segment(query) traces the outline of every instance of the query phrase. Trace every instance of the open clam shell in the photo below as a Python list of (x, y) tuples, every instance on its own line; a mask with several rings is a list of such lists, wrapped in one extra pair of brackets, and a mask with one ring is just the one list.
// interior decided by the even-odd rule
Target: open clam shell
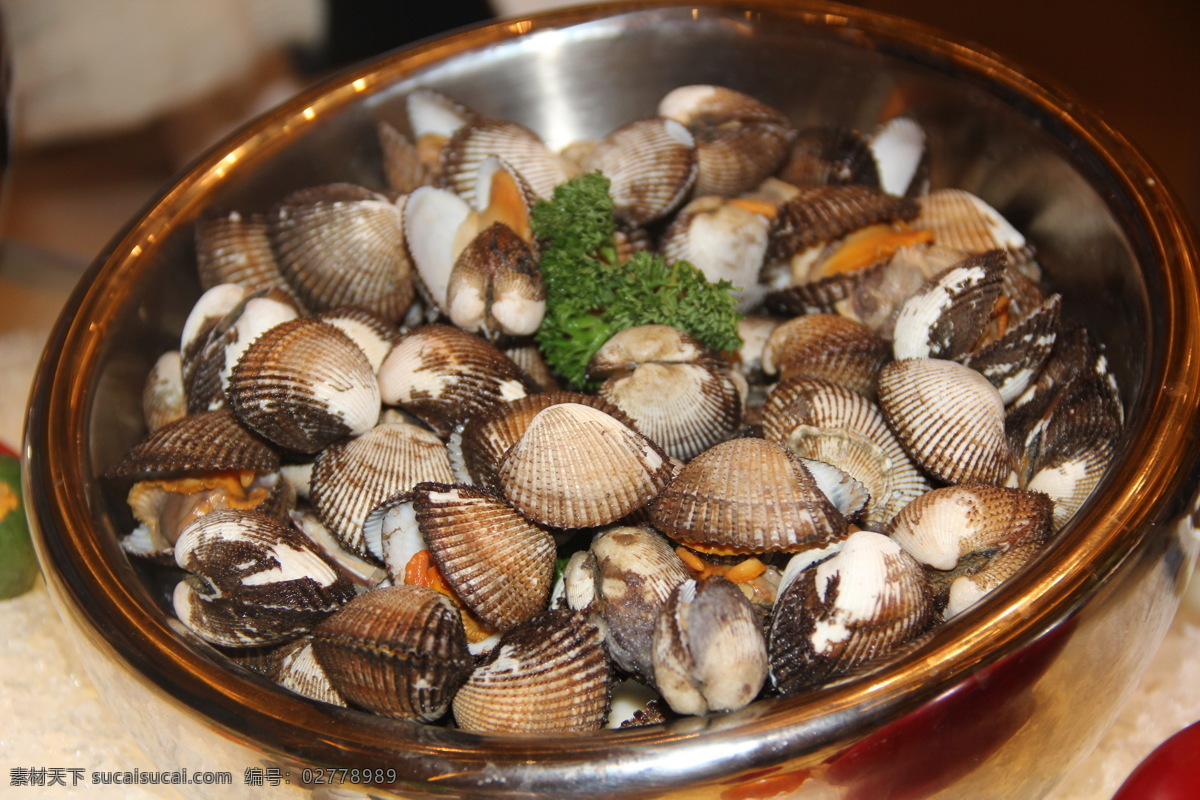
[(534, 416), (524, 432), (503, 457), (496, 474), (505, 497), (524, 515), (539, 524), (568, 528), (592, 527), (611, 523), (641, 507), (657, 495), (670, 477), (672, 466), (666, 454), (656, 444), (616, 418), (591, 406), (575, 403), (561, 403), (547, 407)]
[(939, 245), (968, 254), (978, 254), (993, 250), (1005, 250), (1016, 264), (1028, 261), (1032, 256), (1032, 250), (1021, 233), (997, 211), (976, 195), (958, 188), (943, 188), (932, 191), (920, 200), (920, 212), (912, 222), (915, 227), (933, 232)]
[(403, 585), (379, 588), (355, 598), (312, 630), (314, 653), (336, 690), (350, 702), (388, 717), (430, 722), (447, 712), (455, 692), (471, 673), (472, 661), (458, 610), (446, 596), (426, 587)]
[(172, 601), (178, 618), (208, 642), (231, 647), (245, 647), (280, 643), (301, 636), (355, 595), (353, 587), (299, 532), (285, 524), (254, 511), (217, 510), (185, 528), (175, 546), (176, 563), (191, 574), (177, 585)]
[(505, 631), (545, 610), (548, 604), (557, 551), (552, 534), (523, 518), (497, 493), (475, 487), (440, 483), (421, 483), (415, 487), (413, 501), (416, 521), (440, 573), (466, 607), (489, 628)]
[(771, 685), (782, 694), (793, 694), (879, 663), (926, 630), (934, 619), (930, 586), (921, 565), (886, 535), (861, 530), (848, 537), (835, 555), (809, 564), (794, 576), (785, 570), (785, 582), (772, 614), (768, 640)]
[(692, 459), (657, 497), (651, 510), (654, 526), (677, 541), (697, 549), (715, 549), (719, 552), (750, 553), (799, 550), (825, 546), (846, 536), (847, 522), (823, 493), (801, 461), (779, 444), (756, 438), (739, 438), (720, 443)]
[(916, 200), (889, 195), (871, 187), (850, 185), (846, 186), (823, 186), (804, 189), (780, 208), (772, 230), (767, 259), (786, 259), (798, 252), (815, 245), (840, 239), (853, 231), (873, 225), (912, 219), (920, 211)]
[(490, 156), (500, 157), (523, 179), (538, 197), (549, 198), (555, 187), (569, 179), (573, 172), (570, 163), (549, 149), (536, 134), (519, 124), (503, 120), (477, 118), (467, 122), (454, 131), (440, 151), (441, 174), (445, 183), (469, 204), (477, 206), (479, 202), (476, 195), (478, 175), (481, 164)]
[(314, 453), (334, 442), (364, 433), (375, 425), (381, 410), (379, 386), (367, 355), (339, 328), (314, 318), (298, 318), (273, 327), (254, 341), (238, 361), (230, 377), (229, 402), (242, 422), (264, 438), (284, 448), (302, 453)]
[(607, 715), (610, 677), (606, 656), (602, 647), (600, 630), (581, 613), (568, 610), (547, 611), (504, 634), (495, 650), (479, 664), (456, 694), (453, 703), (454, 719), (463, 730), (494, 733), (574, 732), (596, 730), (602, 726)]

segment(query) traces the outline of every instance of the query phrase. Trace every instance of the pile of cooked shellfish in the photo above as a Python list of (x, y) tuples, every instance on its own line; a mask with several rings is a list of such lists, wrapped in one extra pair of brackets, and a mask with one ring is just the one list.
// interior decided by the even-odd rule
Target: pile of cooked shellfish
[[(171, 601), (180, 622), (227, 657), (309, 698), (395, 717), (488, 732), (583, 731), (738, 709), (758, 698), (802, 693), (880, 667), (1029, 564), (1087, 498), (1112, 460), (1123, 423), (1122, 403), (1102, 350), (1045, 286), (1033, 244), (979, 196), (930, 184), (931, 149), (918, 119), (897, 116), (865, 131), (830, 125), (798, 129), (778, 110), (731, 88), (694, 85), (671, 90), (652, 116), (556, 152), (524, 126), (486, 116), (430, 88), (405, 96), (406, 123), (378, 122), (379, 186), (339, 184), (305, 187), (263, 211), (211, 212), (194, 226), (202, 293), (187, 319), (177, 349), (160, 357), (144, 385), (146, 436), (106, 473), (126, 494), (134, 523), (121, 543), (127, 552), (179, 571)], [(588, 365), (591, 392), (561, 383), (533, 342), (547, 304), (530, 210), (573, 176), (598, 171), (608, 178), (623, 253), (650, 250), (734, 285), (743, 346), (735, 352), (713, 352), (688, 332), (659, 323), (628, 327), (606, 341)]]

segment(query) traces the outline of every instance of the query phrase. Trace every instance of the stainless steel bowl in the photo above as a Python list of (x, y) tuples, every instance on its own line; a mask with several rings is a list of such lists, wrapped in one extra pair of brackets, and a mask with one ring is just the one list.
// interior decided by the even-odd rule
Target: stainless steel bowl
[[(1200, 389), (1200, 300), (1195, 249), (1177, 203), (1136, 149), (1068, 95), (996, 57), (902, 20), (824, 2), (635, 3), (590, 7), (488, 25), (417, 45), (340, 74), (250, 124), (199, 161), (135, 218), (91, 267), (55, 328), (37, 378), (28, 423), (26, 489), (43, 570), (92, 676), (146, 752), (165, 768), (232, 771), (237, 785), (246, 767), (279, 768), (281, 796), (315, 788), (367, 791), (345, 772), (341, 786), (318, 786), (331, 767), (370, 771), (376, 797), (1039, 798), (1094, 745), (1161, 640), (1192, 562), (1187, 535), (1194, 522)], [(432, 85), (487, 113), (524, 123), (557, 147), (651, 113), (659, 96), (678, 84), (708, 82), (743, 89), (790, 113), (797, 124), (832, 121), (864, 129), (886, 111), (915, 114), (932, 137), (934, 185), (963, 187), (982, 196), (1029, 236), (1067, 309), (1101, 338), (1121, 387), (1129, 421), (1118, 458), (1091, 500), (1033, 566), (884, 670), (789, 699), (758, 702), (737, 713), (588, 736), (500, 738), (392, 721), (309, 702), (241, 670), (190, 635), (172, 618), (153, 572), (129, 561), (116, 542), (130, 522), (122, 500), (97, 476), (143, 434), (138, 394), (156, 355), (173, 347), (197, 290), (191, 224), (208, 207), (262, 210), (292, 189), (337, 179), (382, 186), (374, 135), (375, 120), (403, 121), (402, 98), (412, 87)], [(235, 787), (187, 787), (196, 796), (235, 797)], [(258, 798), (271, 787), (240, 787)]]

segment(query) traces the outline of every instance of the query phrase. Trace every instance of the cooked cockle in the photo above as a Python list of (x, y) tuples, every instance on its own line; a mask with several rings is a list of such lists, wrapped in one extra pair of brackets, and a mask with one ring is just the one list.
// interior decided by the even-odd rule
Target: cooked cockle
[(400, 335), (400, 330), (396, 325), (361, 307), (344, 307), (331, 309), (316, 315), (315, 318), (336, 327), (344, 333), (363, 351), (372, 367), (377, 372), (386, 356)]
[(1038, 270), (1031, 262), (1032, 252), (1023, 235), (997, 211), (976, 195), (957, 188), (941, 188), (931, 192), (920, 200), (920, 211), (912, 221), (914, 227), (932, 232), (940, 246), (956, 250), (965, 255), (979, 254), (993, 250), (1005, 251), (1012, 261), (1036, 279)]
[(861, 530), (848, 537), (833, 553), (798, 554), (787, 564), (769, 629), (768, 643), (771, 685), (781, 694), (793, 694), (877, 665), (929, 628), (934, 618), (930, 586), (921, 565), (886, 535)]
[(348, 703), (333, 687), (314, 655), (311, 636), (306, 635), (292, 641), (267, 650), (264, 654), (238, 659), (240, 663), (274, 681), (281, 686), (308, 698), (345, 707)]
[(926, 358), (957, 359), (967, 354), (981, 337), (1002, 290), (1002, 276), (1006, 263), (1002, 251), (990, 251), (984, 254), (968, 258), (931, 279), (899, 307), (893, 326), (892, 349), (895, 360)]
[(1052, 501), (1043, 493), (986, 485), (960, 485), (934, 489), (906, 506), (889, 525), (887, 534), (918, 561), (944, 573), (934, 579), (939, 593), (939, 604), (948, 618), (959, 614), (1013, 574), (1039, 552), (1051, 534)]
[(407, 194), (424, 185), (431, 185), (434, 181), (434, 171), (431, 165), (423, 159), (417, 145), (394, 125), (385, 121), (377, 124), (376, 129), (384, 176), (389, 189), (398, 194)]
[(275, 326), (258, 337), (238, 360), (229, 379), (229, 403), (243, 423), (264, 438), (288, 450), (311, 455), (329, 445), (372, 429), (381, 411), (380, 390), (373, 367), (362, 349), (336, 326), (304, 316)]
[(245, 215), (234, 211), (228, 213), (204, 215), (196, 221), (195, 239), (198, 274), (202, 289), (207, 290), (222, 284), (237, 284), (252, 292), (275, 289), (292, 292), (280, 270), (272, 249), (265, 218), (258, 214)]
[(174, 552), (176, 563), (189, 574), (174, 588), (173, 603), (177, 618), (208, 642), (229, 647), (247, 647), (282, 643), (299, 637), (356, 595), (353, 586), (315, 549), (305, 537), (289, 525), (253, 511), (224, 509), (212, 512), (191, 524), (180, 534)]
[(732, 581), (713, 575), (699, 581), (689, 580), (679, 584), (671, 594), (656, 621), (652, 645), (654, 683), (674, 712), (684, 714), (699, 714), (740, 709), (756, 698), (766, 679), (768, 664), (765, 638), (757, 616), (750, 602)]
[(645, 225), (661, 218), (677, 209), (693, 189), (698, 170), (696, 144), (692, 134), (681, 122), (663, 117), (650, 117), (629, 123), (611, 132), (598, 142), (579, 163), (583, 172), (599, 171), (609, 178), (614, 211), (617, 217), (634, 225)]
[(593, 731), (603, 726), (608, 709), (610, 674), (599, 628), (582, 613), (563, 609), (546, 612), (522, 623), (505, 634), (491, 654), (483, 659), (455, 695), (452, 708), (456, 724), (464, 730), (493, 733), (541, 733)]
[(890, 358), (887, 342), (865, 325), (843, 316), (834, 314), (806, 314), (781, 323), (774, 328), (763, 349), (762, 369), (765, 374), (783, 380), (798, 377), (822, 379), (845, 386), (871, 399), (875, 398), (877, 373)]
[(404, 585), (380, 588), (354, 598), (312, 630), (315, 656), (336, 690), (351, 703), (392, 718), (430, 722), (442, 716), (448, 710), (454, 694), (472, 671), (472, 661), (457, 609), (447, 597), (427, 587)]
[(570, 178), (574, 171), (570, 163), (549, 149), (536, 134), (513, 122), (475, 117), (456, 129), (440, 150), (440, 167), (443, 183), (470, 204), (477, 204), (478, 173), (483, 163), (490, 157), (498, 157), (508, 164), (532, 190), (536, 197), (549, 197), (554, 188)]
[(181, 531), (190, 523), (220, 508), (256, 509), (277, 517), (286, 513), (294, 498), (290, 485), (279, 477), (279, 457), (268, 445), (244, 427), (227, 407), (186, 416), (153, 431), (105, 473), (109, 480), (135, 480), (126, 497), (138, 526), (120, 541), (126, 552), (162, 560), (172, 560), (172, 548)]

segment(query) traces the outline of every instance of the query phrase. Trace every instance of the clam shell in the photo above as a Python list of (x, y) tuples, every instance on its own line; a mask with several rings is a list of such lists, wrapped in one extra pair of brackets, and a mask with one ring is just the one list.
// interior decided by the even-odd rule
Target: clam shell
[(757, 615), (750, 602), (734, 583), (717, 576), (710, 576), (698, 582), (689, 579), (675, 588), (656, 621), (652, 647), (655, 684), (673, 711), (683, 714), (704, 714), (710, 711), (730, 711), (744, 707), (756, 697), (766, 680), (768, 667), (766, 644)]
[(452, 191), (441, 187), (425, 186), (414, 190), (405, 201), (402, 214), (408, 252), (420, 292), (425, 301), (435, 310), (445, 313), (450, 276), (456, 260), (475, 233), (475, 213), (469, 204)]
[(880, 180), (876, 160), (867, 139), (862, 133), (845, 127), (829, 125), (811, 127), (798, 131), (792, 143), (787, 161), (778, 174), (781, 180), (801, 188), (828, 185), (860, 185), (879, 188)]
[(750, 96), (725, 87), (708, 85), (692, 85), (675, 88), (660, 100), (658, 112), (661, 116), (677, 120), (687, 126), (695, 137), (698, 168), (695, 191), (699, 195), (732, 196), (752, 189), (778, 170), (786, 159), (794, 131), (784, 114)]
[(625, 414), (610, 403), (594, 395), (565, 391), (554, 391), (527, 395), (497, 407), (486, 413), (474, 417), (463, 426), (461, 436), (461, 449), (466, 471), (474, 483), (482, 487), (498, 488), (497, 470), (504, 455), (522, 436), (533, 418), (541, 411), (550, 406), (563, 403), (575, 403), (593, 406), (633, 428), (633, 423)]
[(400, 336), (400, 332), (396, 325), (361, 307), (346, 307), (327, 310), (315, 317), (341, 330), (360, 348), (367, 357), (374, 371), (378, 371), (384, 359)]
[(157, 429), (132, 448), (115, 464), (106, 471), (105, 477), (141, 479), (234, 470), (249, 470), (259, 472), (273, 472), (279, 469), (280, 457), (269, 445), (243, 425), (228, 407), (189, 415)]
[(922, 126), (910, 117), (899, 116), (890, 119), (873, 128), (868, 139), (870, 148), (878, 168), (880, 188), (891, 194), (903, 196), (918, 197), (927, 194), (929, 165), (929, 153), (926, 134)]
[(504, 455), (496, 473), (504, 495), (520, 513), (539, 524), (569, 528), (592, 527), (610, 523), (643, 506), (657, 494), (669, 478), (672, 464), (658, 446), (614, 417), (585, 404), (563, 403), (547, 407), (534, 416), (521, 436)]
[(523, 372), (533, 381), (537, 391), (546, 392), (556, 391), (560, 389), (557, 379), (538, 347), (534, 344), (516, 342), (501, 347), (501, 351)]
[(1032, 257), (1032, 250), (1021, 233), (994, 208), (981, 198), (965, 190), (954, 188), (943, 188), (931, 192), (920, 200), (920, 213), (912, 220), (913, 227), (933, 231), (938, 244), (964, 253), (977, 254), (993, 250), (1007, 251), (1015, 262), (1022, 262)]
[(549, 149), (536, 134), (520, 125), (509, 121), (478, 118), (456, 129), (441, 150), (441, 171), (446, 184), (469, 204), (479, 206), (476, 194), (478, 171), (483, 161), (490, 156), (497, 156), (507, 162), (528, 185), (538, 197), (549, 198), (554, 188), (572, 177), (572, 170), (567, 161)]
[(156, 361), (147, 376), (142, 395), (142, 408), (147, 427), (152, 432), (187, 415), (187, 404), (183, 381), (182, 358), (178, 350), (171, 350), (161, 355)]
[(173, 599), (177, 617), (205, 640), (222, 646), (243, 647), (280, 643), (301, 636), (355, 595), (352, 585), (296, 530), (258, 512), (227, 509), (215, 511), (185, 528), (173, 550), (177, 564), (191, 575), (177, 585)]
[(973, 256), (937, 275), (900, 306), (893, 327), (893, 355), (896, 360), (923, 358), (957, 359), (965, 355), (982, 337), (1002, 288), (1002, 279), (1005, 268), (1005, 255), (1000, 251), (990, 251), (984, 254)]
[(379, 122), (376, 127), (376, 131), (381, 153), (384, 176), (389, 188), (398, 194), (407, 194), (421, 186), (432, 184), (434, 179), (430, 165), (423, 159), (419, 150), (413, 141), (392, 124), (387, 122)]
[(879, 378), (879, 403), (890, 425), (913, 459), (931, 474), (947, 483), (976, 482), (1002, 484), (1014, 479), (1014, 460), (1005, 435), (1003, 402), (996, 388), (977, 372), (955, 362), (936, 359), (913, 359), (891, 362), (882, 369)]
[(319, 453), (315, 461), (311, 482), (310, 499), (321, 520), (347, 548), (361, 556), (371, 555), (380, 560), (384, 559), (383, 542), (365, 535), (364, 524), (371, 511), (398, 492), (408, 491), (423, 481), (451, 482), (453, 478), (445, 445), (436, 435), (420, 427), (405, 423), (381, 423), (358, 437), (331, 445)]
[(886, 194), (879, 190), (864, 186), (820, 186), (801, 190), (799, 194), (781, 207), (773, 225), (767, 259), (785, 259), (797, 252), (817, 244), (838, 239), (855, 230), (879, 223), (888, 223), (915, 218), (920, 208), (917, 201)]
[(346, 305), (359, 305), (393, 322), (402, 319), (414, 296), (412, 269), (405, 246), (401, 208), (386, 197), (361, 186), (343, 183), (302, 189), (287, 196), (272, 209), (267, 218), (268, 232), (281, 270), (289, 285), (307, 308), (315, 312)]
[(229, 383), (229, 401), (241, 421), (261, 436), (282, 447), (302, 453), (314, 453), (339, 440), (364, 433), (375, 425), (380, 413), (380, 394), (374, 371), (365, 353), (339, 328), (312, 318), (299, 318), (275, 326), (254, 341), (235, 365)]
[(846, 536), (846, 521), (819, 489), (806, 468), (781, 445), (755, 438), (742, 438), (723, 442), (695, 457), (659, 495), (651, 509), (654, 526), (672, 538), (697, 549), (714, 548), (740, 553), (791, 551), (823, 546)]
[(500, 405), (525, 396), (536, 388), (532, 381), (496, 347), (480, 337), (449, 325), (429, 324), (412, 329), (402, 336), (385, 360), (379, 371), (379, 385), (384, 403), (399, 406), (429, 425), (443, 437), (448, 436), (455, 426)]
[(196, 222), (195, 235), (197, 270), (202, 289), (207, 290), (222, 284), (237, 284), (252, 292), (271, 290), (291, 291), (274, 256), (265, 218), (256, 214), (244, 215), (235, 211), (222, 214), (204, 215)]
[(315, 656), (311, 637), (306, 636), (280, 647), (276, 656), (278, 663), (273, 678), (279, 685), (308, 698), (343, 707), (347, 706), (347, 702), (333, 686)]
[(535, 249), (506, 224), (497, 221), (477, 234), (459, 255), (449, 275), (446, 298), (447, 314), (453, 323), (464, 330), (481, 333), (491, 340), (503, 336), (528, 336), (536, 331), (544, 316), (546, 295)]
[(821, 461), (839, 467), (867, 487), (870, 498), (861, 523), (869, 529), (879, 530), (907, 503), (930, 489), (929, 483), (889, 427), (880, 408), (862, 395), (843, 386), (820, 380), (798, 378), (782, 381), (769, 393), (763, 414), (763, 436), (782, 445), (800, 457)]
[(764, 346), (762, 357), (763, 372), (769, 375), (778, 375), (782, 381), (796, 376), (823, 379), (847, 387), (869, 398), (874, 398), (876, 391), (876, 375), (890, 357), (888, 343), (864, 324), (836, 314), (810, 314), (797, 317), (776, 326)]
[(596, 390), (599, 396), (625, 412), (637, 430), (657, 444), (671, 457), (687, 460), (732, 435), (740, 426), (742, 418), (742, 402), (738, 389), (725, 370), (712, 368), (703, 364), (650, 362), (637, 366), (630, 373), (609, 378)]
[(607, 714), (610, 677), (599, 629), (581, 613), (560, 610), (548, 612), (517, 627), (505, 634), (496, 648), (474, 671), (455, 696), (453, 706), (455, 721), (464, 730), (492, 733), (537, 733), (586, 731), (600, 729)]
[(402, 585), (377, 589), (355, 598), (312, 630), (314, 653), (335, 688), (350, 702), (387, 717), (428, 722), (441, 717), (448, 709), (456, 691), (471, 673), (472, 661), (458, 610), (447, 597), (425, 587)]
[(190, 310), (182, 331), (180, 345), (182, 379), (189, 412), (197, 412), (218, 407), (226, 402), (221, 373), (226, 369), (226, 344), (235, 336), (231, 332), (246, 303), (253, 295), (248, 289), (236, 284), (219, 284), (203, 293)]
[(1052, 528), (1056, 531), (1062, 528), (1090, 496), (1111, 463), (1116, 451), (1111, 440), (1094, 439), (1072, 452), (1063, 454), (1056, 458), (1046, 458), (1025, 484), (1025, 489), (1046, 494), (1053, 502)]
[(716, 363), (702, 343), (689, 333), (673, 326), (661, 324), (644, 324), (623, 329), (612, 336), (596, 351), (588, 365), (587, 374), (588, 380), (599, 380), (630, 371), (644, 363)]
[(1000, 337), (964, 356), (962, 363), (981, 373), (997, 388), (1003, 401), (1007, 404), (1018, 398), (1036, 378), (1053, 349), (1061, 311), (1061, 296), (1056, 294), (1047, 298), (1045, 302), (1017, 324), (1009, 329)]
[(710, 282), (727, 281), (734, 287), (731, 292), (738, 301), (738, 311), (747, 312), (762, 299), (763, 290), (759, 285), (759, 276), (764, 264), (771, 225), (771, 217), (748, 208), (746, 204), (713, 195), (706, 195), (692, 200), (674, 216), (660, 242), (661, 253), (668, 264), (678, 261), (688, 261), (701, 270)]
[(413, 500), (417, 523), (441, 574), (467, 608), (489, 628), (505, 631), (545, 610), (548, 604), (557, 551), (553, 536), (521, 516), (497, 493), (468, 486), (455, 486), (442, 483), (422, 483), (415, 487)]
[(910, 504), (896, 516), (887, 531), (891, 538), (919, 561), (937, 570), (953, 571), (965, 560), (974, 558), (975, 562), (961, 575), (951, 576), (946, 617), (955, 616), (1013, 574), (1042, 548), (1050, 536), (1053, 502), (1044, 494), (1005, 487), (978, 485), (960, 485), (933, 490)]
[(782, 588), (773, 612), (768, 639), (771, 683), (780, 694), (793, 694), (875, 666), (926, 630), (934, 619), (930, 586), (918, 562), (883, 534), (860, 530), (850, 536), (835, 555), (807, 566)]
[(683, 124), (671, 119), (653, 117), (634, 121), (614, 130), (601, 140), (582, 162), (583, 172), (601, 171), (610, 180), (609, 193), (613, 200), (614, 214), (632, 224), (643, 225), (663, 217), (676, 209), (691, 191), (697, 175), (697, 158), (693, 136)]

